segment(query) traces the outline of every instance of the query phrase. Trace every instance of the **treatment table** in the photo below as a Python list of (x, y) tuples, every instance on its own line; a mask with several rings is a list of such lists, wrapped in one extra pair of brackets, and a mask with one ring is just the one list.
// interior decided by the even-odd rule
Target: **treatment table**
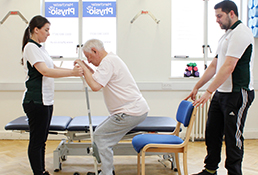
[[(62, 162), (66, 160), (68, 156), (76, 156), (90, 155), (90, 148), (91, 146), (89, 128), (89, 120), (88, 116), (77, 116), (73, 118), (68, 116), (53, 116), (51, 121), (49, 134), (61, 134), (66, 136), (66, 139), (62, 139), (60, 143), (53, 153), (53, 167), (56, 172), (62, 169)], [(136, 135), (141, 133), (152, 132), (162, 132), (169, 133), (173, 132), (176, 126), (176, 121), (170, 117), (156, 116), (148, 116), (145, 120), (129, 132), (117, 145), (113, 147), (114, 155), (137, 155), (137, 153), (134, 149), (131, 143), (131, 139)], [(5, 130), (20, 131), (29, 131), (28, 120), (26, 116), (22, 116), (10, 122), (5, 126)], [(108, 117), (106, 116), (91, 116), (92, 120), (92, 124), (93, 130), (103, 121)], [(163, 155), (163, 159), (170, 160), (171, 164), (171, 169), (175, 168), (174, 167), (173, 162), (173, 157), (173, 154)]]

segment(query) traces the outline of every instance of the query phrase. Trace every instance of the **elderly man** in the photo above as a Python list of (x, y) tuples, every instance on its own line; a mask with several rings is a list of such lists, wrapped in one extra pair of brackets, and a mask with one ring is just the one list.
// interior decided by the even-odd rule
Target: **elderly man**
[[(98, 67), (95, 72), (85, 63), (81, 60), (76, 60), (74, 64), (79, 64), (83, 69), (84, 73), (84, 77), (87, 83), (93, 91), (98, 91), (102, 89), (106, 105), (110, 115), (107, 119), (98, 126), (94, 132), (94, 140), (98, 148), (99, 154), (101, 161), (101, 171), (99, 171), (101, 175), (110, 175), (114, 174), (113, 155), (112, 147), (118, 143), (123, 137), (127, 133), (145, 119), (149, 110), (148, 105), (138, 88), (134, 79), (125, 63), (116, 55), (112, 53), (107, 53), (104, 48), (103, 43), (99, 40), (93, 39), (88, 41), (84, 44), (83, 51), (89, 62)], [(93, 175), (96, 173), (89, 172), (88, 175)]]

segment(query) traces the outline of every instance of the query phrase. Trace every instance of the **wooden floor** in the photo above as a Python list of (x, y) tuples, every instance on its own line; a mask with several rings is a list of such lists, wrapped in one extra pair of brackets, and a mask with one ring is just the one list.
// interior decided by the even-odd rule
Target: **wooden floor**
[[(0, 175), (32, 175), (27, 156), (27, 149), (28, 141), (14, 140), (15, 141), (7, 140), (0, 140)], [(92, 157), (87, 156), (81, 157), (83, 156), (71, 156), (63, 163), (62, 170), (58, 172), (54, 172), (52, 167), (53, 151), (58, 145), (60, 141), (47, 141), (46, 160), (46, 167), (52, 175), (73, 175), (74, 171), (80, 172), (81, 175), (85, 175), (89, 171), (93, 171), (93, 161)], [(243, 175), (258, 175), (258, 140), (245, 140), (245, 152), (243, 164)], [(189, 142), (188, 161), (188, 168), (189, 174), (194, 173), (200, 171), (203, 167), (203, 159), (206, 153), (204, 141)], [(137, 175), (136, 156), (115, 156), (114, 159), (115, 170), (117, 175)], [(151, 156), (147, 157), (146, 164), (146, 175), (174, 175), (178, 174), (170, 169), (170, 162), (165, 162), (167, 168), (157, 161), (160, 159), (158, 156)], [(224, 167), (225, 153), (223, 145), (222, 161), (219, 168), (218, 173), (220, 175), (225, 175), (228, 173)], [(179, 160), (182, 161), (182, 158)]]

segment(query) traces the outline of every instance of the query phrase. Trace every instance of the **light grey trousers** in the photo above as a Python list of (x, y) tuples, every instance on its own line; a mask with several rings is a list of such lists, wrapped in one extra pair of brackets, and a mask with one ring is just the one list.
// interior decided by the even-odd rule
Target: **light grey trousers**
[(113, 161), (113, 146), (114, 146), (132, 129), (140, 123), (147, 117), (147, 113), (144, 114), (140, 116), (132, 116), (122, 113), (121, 113), (110, 116), (98, 126), (94, 132), (94, 141), (97, 145), (101, 161), (101, 171), (100, 175), (113, 175), (112, 171), (114, 170)]

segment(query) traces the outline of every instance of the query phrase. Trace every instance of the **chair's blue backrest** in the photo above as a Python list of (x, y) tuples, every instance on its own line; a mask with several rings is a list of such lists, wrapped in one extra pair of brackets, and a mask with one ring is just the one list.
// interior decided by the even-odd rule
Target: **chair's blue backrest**
[(185, 127), (187, 127), (189, 123), (192, 113), (194, 107), (192, 103), (192, 102), (184, 100), (179, 104), (179, 105), (176, 116), (177, 121), (181, 122)]

